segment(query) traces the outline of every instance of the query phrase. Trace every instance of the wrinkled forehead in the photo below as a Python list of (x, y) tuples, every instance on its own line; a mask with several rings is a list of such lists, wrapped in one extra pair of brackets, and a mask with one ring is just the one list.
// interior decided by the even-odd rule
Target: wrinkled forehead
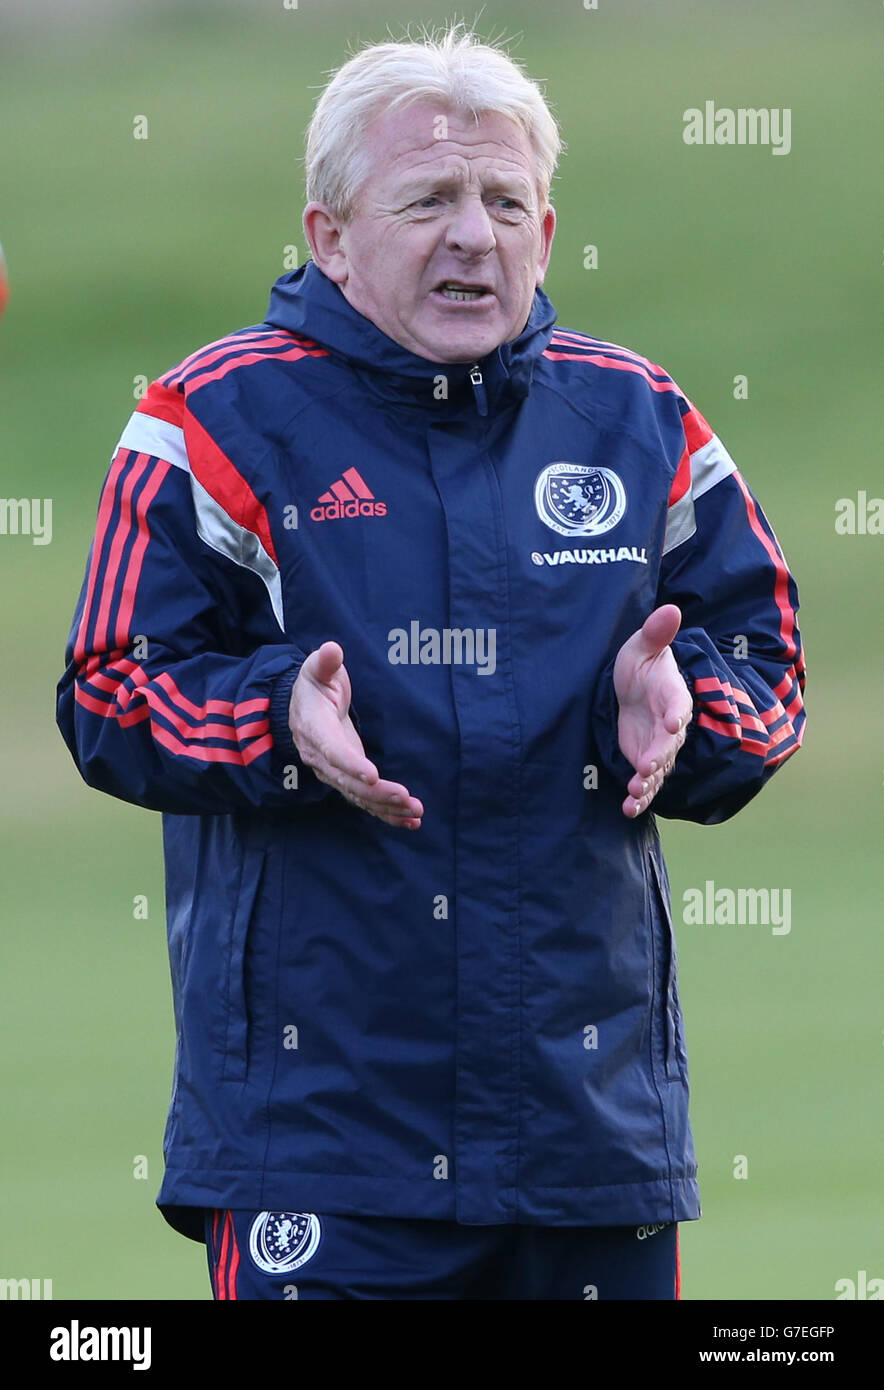
[(529, 197), (537, 194), (537, 168), (535, 154), (525, 130), (515, 121), (499, 112), (480, 113), (477, 119), (469, 112), (441, 110), (436, 103), (420, 101), (382, 113), (368, 126), (365, 135), (368, 168), (363, 190), (379, 189), (400, 193), (444, 182), (453, 186), (513, 186)]

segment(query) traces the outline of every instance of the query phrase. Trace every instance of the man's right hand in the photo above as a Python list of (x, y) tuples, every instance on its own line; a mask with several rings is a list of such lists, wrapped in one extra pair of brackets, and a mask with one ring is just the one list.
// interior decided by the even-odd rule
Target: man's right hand
[(328, 640), (306, 658), (293, 685), (289, 709), (289, 724), (294, 742), (303, 763), (311, 768), (318, 779), (332, 786), (350, 802), (391, 825), (408, 829), (420, 828), (423, 804), (402, 785), (381, 779), (375, 765), (366, 757), (362, 742), (349, 716), (351, 685), (343, 660), (343, 650), (338, 643)]

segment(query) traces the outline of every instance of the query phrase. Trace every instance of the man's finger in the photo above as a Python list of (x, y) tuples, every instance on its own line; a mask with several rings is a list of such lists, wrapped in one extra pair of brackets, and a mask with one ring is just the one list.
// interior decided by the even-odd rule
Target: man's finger
[(667, 762), (671, 762), (684, 743), (689, 719), (678, 714), (668, 715), (664, 721), (665, 733), (661, 733), (649, 746), (634, 765), (639, 776), (646, 778), (651, 776)]
[(361, 803), (366, 809), (383, 809), (402, 817), (420, 817), (423, 813), (422, 803), (408, 792), (407, 788), (400, 784), (381, 779), (370, 784), (330, 766), (325, 768), (321, 766), (314, 769), (316, 775), (352, 801)]
[(380, 780), (377, 767), (358, 749), (341, 740), (331, 744), (327, 742), (307, 749), (315, 755), (310, 765), (315, 769), (319, 767), (328, 774), (330, 781), (339, 775), (343, 775), (366, 786), (374, 785)]
[(417, 798), (410, 798), (408, 804), (404, 806), (390, 807), (385, 804), (374, 805), (363, 798), (342, 793), (345, 799), (358, 808), (396, 828), (417, 829), (421, 826), (423, 809)]
[(639, 777), (647, 779), (652, 778), (664, 765), (668, 761), (672, 760), (681, 745), (675, 738), (669, 736), (664, 740), (657, 740), (638, 761), (636, 765), (636, 772)]
[(344, 656), (343, 650), (339, 643), (332, 641), (326, 641), (312, 655), (316, 659), (315, 664), (309, 672), (318, 683), (328, 684), (343, 664)]
[(684, 700), (680, 698), (670, 707), (664, 718), (664, 726), (670, 734), (680, 735), (682, 742), (687, 726), (692, 718), (692, 704), (688, 698)]
[(677, 755), (684, 742), (686, 721), (678, 719), (679, 729), (675, 736), (656, 744), (644, 758), (640, 759), (636, 772), (627, 785), (627, 795), (622, 807), (624, 814), (633, 817), (647, 810), (663, 783), (674, 767)]
[(366, 813), (371, 815), (394, 828), (412, 830), (420, 828), (422, 823), (421, 817), (413, 816), (399, 817), (366, 807), (361, 807)]
[(385, 809), (400, 815), (420, 815), (423, 809), (421, 803), (410, 795), (406, 789), (398, 784), (380, 781), (372, 786), (367, 786), (359, 781), (342, 774), (324, 779), (350, 799), (361, 803), (367, 807)]
[(682, 616), (680, 609), (675, 604), (665, 604), (653, 611), (645, 621), (638, 633), (641, 658), (647, 659), (654, 656), (671, 644), (678, 632), (681, 624)]

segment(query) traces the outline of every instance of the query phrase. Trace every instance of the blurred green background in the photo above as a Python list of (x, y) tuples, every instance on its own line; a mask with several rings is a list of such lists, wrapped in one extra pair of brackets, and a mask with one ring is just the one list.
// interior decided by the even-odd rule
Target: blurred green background
[[(546, 84), (568, 145), (554, 192), (560, 223), (546, 286), (564, 325), (623, 343), (667, 367), (721, 435), (765, 507), (800, 585), (809, 671), (806, 747), (735, 821), (713, 829), (661, 822), (673, 886), (704, 1217), (682, 1228), (684, 1298), (834, 1298), (836, 1279), (884, 1276), (881, 1216), (881, 801), (881, 536), (835, 534), (836, 499), (884, 493), (878, 425), (882, 211), (879, 183), (881, 4), (639, 3), (485, 4), (479, 32), (516, 38), (510, 51)], [(0, 7), (0, 233), (13, 292), (0, 332), (0, 461), (3, 496), (53, 498), (53, 543), (0, 536), (3, 595), (3, 863), (0, 1277), (52, 1278), (55, 1298), (208, 1298), (202, 1249), (171, 1232), (154, 1208), (173, 1055), (159, 817), (86, 789), (54, 726), (54, 693), (109, 455), (133, 406), (134, 378), (155, 376), (201, 344), (262, 317), (287, 244), (303, 250), (302, 134), (325, 74), (356, 44), (455, 13), (443, 4), (256, 3)], [(720, 106), (792, 108), (792, 153), (774, 157), (768, 148), (685, 146), (682, 112), (710, 98)], [(711, 878), (717, 885), (791, 888), (792, 930), (681, 924), (683, 889)], [(599, 269), (583, 269), (583, 247), (599, 246)], [(747, 374), (749, 399), (733, 399), (734, 375)], [(133, 139), (135, 116), (149, 117), (149, 139)], [(748, 1157), (748, 1179), (733, 1178), (735, 1155)], [(132, 916), (138, 894), (148, 896), (148, 920)], [(133, 1177), (135, 1156), (147, 1156), (148, 1179)]]

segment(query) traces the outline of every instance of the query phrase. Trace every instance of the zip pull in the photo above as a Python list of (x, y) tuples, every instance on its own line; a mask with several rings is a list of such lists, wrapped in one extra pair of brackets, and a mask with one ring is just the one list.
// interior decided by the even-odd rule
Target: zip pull
[(474, 393), (479, 414), (484, 417), (488, 414), (487, 398), (482, 373), (477, 363), (470, 370), (470, 380), (473, 387)]

